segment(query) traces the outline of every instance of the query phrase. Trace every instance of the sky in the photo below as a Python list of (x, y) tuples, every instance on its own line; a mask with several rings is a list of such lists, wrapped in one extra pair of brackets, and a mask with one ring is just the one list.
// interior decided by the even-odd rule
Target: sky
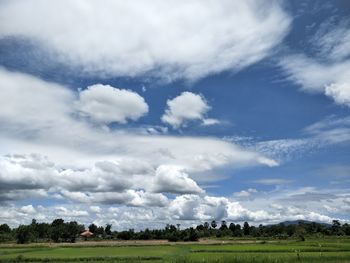
[(38, 0), (0, 0), (0, 222), (15, 226), (28, 223), (34, 218), (41, 222), (50, 222), (56, 218), (100, 225), (111, 223), (114, 230), (164, 227), (168, 222), (185, 227), (213, 220), (240, 223), (246, 221), (255, 225), (302, 219), (328, 223), (335, 219), (345, 222), (350, 220), (350, 6), (348, 0), (270, 1), (189, 0), (183, 1), (157, 0), (101, 0), (54, 1)]

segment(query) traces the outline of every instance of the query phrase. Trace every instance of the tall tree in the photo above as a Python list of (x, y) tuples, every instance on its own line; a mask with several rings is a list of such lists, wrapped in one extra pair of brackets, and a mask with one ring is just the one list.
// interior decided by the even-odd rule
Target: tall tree
[(90, 224), (88, 228), (89, 228), (89, 231), (95, 234), (97, 233), (98, 228), (95, 224), (91, 223), (93, 224)]
[(63, 235), (65, 230), (64, 227), (64, 220), (62, 219), (55, 219), (51, 224), (50, 229), (51, 235), (50, 235), (52, 240), (55, 242), (59, 242)]
[(243, 234), (246, 235), (250, 235), (250, 227), (248, 222), (244, 222), (243, 229)]
[(226, 221), (224, 219), (221, 223), (220, 231), (221, 230), (226, 230), (228, 228), (227, 225)]
[(105, 231), (106, 235), (111, 235), (112, 234), (111, 227), (112, 229), (112, 225), (111, 224), (107, 224), (105, 228)]

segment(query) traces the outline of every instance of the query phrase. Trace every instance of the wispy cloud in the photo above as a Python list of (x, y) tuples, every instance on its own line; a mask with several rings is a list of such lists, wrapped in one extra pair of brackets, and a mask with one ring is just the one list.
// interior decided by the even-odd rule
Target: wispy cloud
[(100, 76), (138, 76), (146, 74), (168, 81), (179, 79), (195, 80), (205, 76), (225, 71), (235, 71), (240, 70), (266, 57), (282, 40), (288, 31), (291, 19), (278, 1), (263, 2), (254, 0), (239, 2), (221, 1), (206, 1), (192, 0), (184, 2), (176, 2), (167, 0), (159, 1), (141, 1), (136, 4), (128, 1), (114, 0), (76, 2), (67, 0), (57, 2), (17, 0), (13, 1), (2, 1), (0, 10), (1, 26), (0, 37), (21, 37), (35, 42), (54, 59), (81, 74), (91, 74)]
[(254, 180), (253, 182), (258, 184), (267, 185), (281, 185), (288, 184), (293, 182), (293, 180), (284, 179), (280, 178), (268, 178), (264, 179)]
[(301, 86), (304, 91), (316, 93), (322, 93), (332, 98), (337, 104), (350, 106), (350, 49), (348, 44), (350, 39), (349, 20), (345, 20), (335, 25), (329, 22), (323, 23), (319, 30), (309, 39), (309, 43), (316, 52), (315, 56), (309, 56), (302, 53), (298, 53), (285, 56), (281, 58), (279, 64), (286, 74), (288, 79)]
[(325, 148), (332, 145), (342, 144), (346, 144), (350, 142), (350, 117), (342, 117), (330, 116), (320, 121), (312, 124), (304, 128), (300, 133), (299, 138), (290, 138), (262, 141), (257, 141), (255, 138), (241, 139), (234, 140), (239, 144), (245, 145), (245, 146), (281, 162), (285, 162), (296, 158), (300, 158), (306, 154), (310, 153), (318, 149)]

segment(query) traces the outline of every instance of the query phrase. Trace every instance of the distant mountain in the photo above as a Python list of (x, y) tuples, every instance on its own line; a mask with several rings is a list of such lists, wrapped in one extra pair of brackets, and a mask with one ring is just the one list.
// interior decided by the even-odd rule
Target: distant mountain
[[(314, 221), (302, 220), (296, 220), (292, 221), (285, 221), (280, 223), (280, 224), (284, 224), (285, 226), (292, 225), (297, 225), (302, 223), (303, 224), (309, 224), (313, 223)], [(331, 225), (332, 224), (321, 222), (315, 222), (316, 223), (320, 224), (324, 226), (330, 227)]]

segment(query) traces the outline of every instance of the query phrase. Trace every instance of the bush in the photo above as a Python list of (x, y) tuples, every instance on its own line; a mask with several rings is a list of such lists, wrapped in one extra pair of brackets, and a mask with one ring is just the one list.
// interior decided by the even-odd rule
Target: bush
[(173, 233), (168, 236), (168, 241), (172, 242), (176, 242), (180, 240), (179, 236), (177, 234)]

